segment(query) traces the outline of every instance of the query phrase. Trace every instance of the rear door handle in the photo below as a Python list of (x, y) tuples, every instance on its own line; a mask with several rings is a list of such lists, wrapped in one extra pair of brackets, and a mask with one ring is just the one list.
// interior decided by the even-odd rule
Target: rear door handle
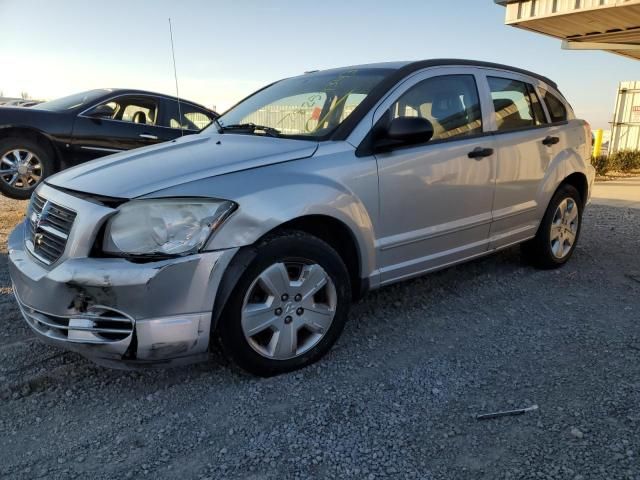
[(139, 135), (140, 139), (141, 138), (152, 140), (158, 140), (158, 137), (154, 135), (148, 134), (143, 134), (145, 133)]
[(560, 141), (559, 137), (549, 136), (542, 141), (542, 143), (546, 146), (551, 146), (556, 144)]
[(478, 147), (477, 148), (470, 152), (469, 151), (468, 157), (472, 159), (480, 160), (480, 159), (491, 156), (494, 152), (494, 149), (490, 148), (486, 148)]

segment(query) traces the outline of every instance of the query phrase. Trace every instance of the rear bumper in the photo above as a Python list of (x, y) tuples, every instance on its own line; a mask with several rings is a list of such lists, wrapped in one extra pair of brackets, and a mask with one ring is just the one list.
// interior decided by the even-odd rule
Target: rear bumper
[(45, 342), (75, 351), (99, 363), (118, 367), (188, 363), (206, 358), (208, 350), (211, 325), (211, 314), (216, 293), (224, 271), (236, 250), (210, 252), (174, 259), (141, 264), (115, 258), (68, 258), (48, 269), (31, 256), (24, 246), (24, 224), (20, 224), (9, 237), (9, 269), (15, 295), (25, 320), (36, 334)]

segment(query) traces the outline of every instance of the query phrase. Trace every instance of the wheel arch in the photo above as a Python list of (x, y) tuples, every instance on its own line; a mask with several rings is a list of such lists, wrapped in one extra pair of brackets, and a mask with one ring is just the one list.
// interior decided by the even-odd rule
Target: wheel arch
[(13, 137), (22, 138), (26, 138), (36, 142), (50, 153), (54, 163), (55, 170), (58, 171), (61, 166), (61, 160), (60, 155), (54, 144), (54, 143), (50, 137), (40, 130), (28, 127), (12, 126), (0, 127), (0, 138), (9, 138)]
[(589, 188), (587, 176), (581, 172), (574, 172), (562, 180), (556, 191), (564, 185), (570, 185), (574, 187), (579, 193), (581, 197), (583, 207), (585, 206), (589, 197)]
[(212, 317), (212, 331), (216, 328), (219, 320), (232, 293), (245, 270), (255, 258), (257, 254), (256, 247), (263, 239), (283, 231), (298, 230), (314, 236), (324, 241), (336, 251), (345, 264), (349, 273), (352, 289), (352, 295), (354, 300), (361, 298), (369, 290), (369, 283), (368, 278), (362, 276), (363, 266), (361, 261), (360, 250), (355, 235), (347, 225), (336, 218), (327, 215), (313, 214), (298, 217), (290, 220), (264, 233), (254, 244), (240, 248), (225, 270), (218, 290), (215, 299)]
[(319, 214), (315, 215), (306, 215), (291, 220), (268, 232), (265, 236), (284, 230), (298, 230), (319, 238), (332, 247), (340, 256), (349, 271), (354, 299), (361, 298), (368, 289), (367, 279), (363, 279), (361, 255), (360, 249), (355, 236), (349, 227), (341, 221), (331, 216)]

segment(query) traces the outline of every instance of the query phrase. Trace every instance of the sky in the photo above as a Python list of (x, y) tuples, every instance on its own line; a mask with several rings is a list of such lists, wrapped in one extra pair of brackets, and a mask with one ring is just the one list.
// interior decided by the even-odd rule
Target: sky
[(6, 96), (17, 96), (27, 91), (31, 98), (51, 99), (89, 89), (110, 87), (137, 88), (175, 95), (168, 18), (172, 18), (180, 96), (222, 111), (260, 87), (275, 80), (311, 70), (383, 61), (441, 58), (464, 58), (497, 62), (532, 70), (556, 80), (580, 117), (589, 121), (594, 128), (608, 128), (612, 118), (618, 82), (625, 80), (640, 80), (640, 62), (604, 52), (562, 51), (558, 40), (503, 25), (505, 10), (490, 0), (397, 0), (392, 2), (368, 0), (323, 0), (319, 2), (304, 0), (207, 0), (0, 0), (0, 91)]

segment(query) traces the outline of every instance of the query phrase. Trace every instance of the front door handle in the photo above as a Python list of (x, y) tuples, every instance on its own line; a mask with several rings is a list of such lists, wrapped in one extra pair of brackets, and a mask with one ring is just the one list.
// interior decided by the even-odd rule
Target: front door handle
[(154, 135), (148, 134), (143, 134), (145, 133), (141, 134), (140, 133), (139, 137), (142, 138), (150, 140), (158, 140), (158, 137)]
[(469, 151), (468, 157), (472, 159), (480, 160), (483, 158), (493, 155), (494, 151), (495, 150), (491, 148), (487, 148), (477, 147), (477, 148), (470, 152)]
[(551, 146), (556, 144), (560, 141), (559, 137), (549, 136), (542, 141), (542, 143), (546, 146)]

